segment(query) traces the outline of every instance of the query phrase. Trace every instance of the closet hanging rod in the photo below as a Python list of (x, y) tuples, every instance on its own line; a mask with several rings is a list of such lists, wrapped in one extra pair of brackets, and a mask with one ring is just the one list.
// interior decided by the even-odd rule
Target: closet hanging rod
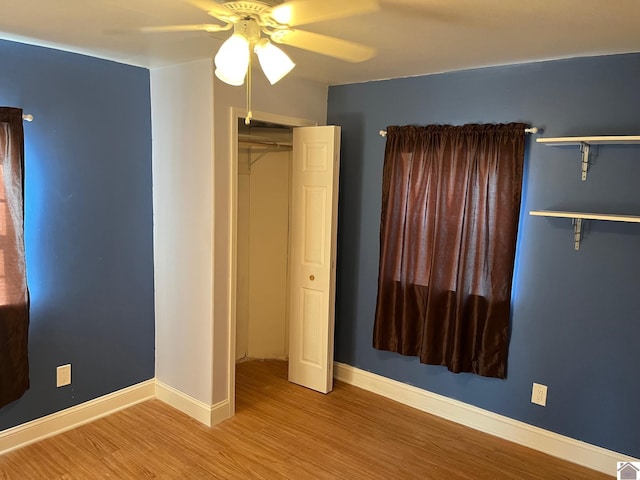
[(34, 118), (32, 114), (23, 114), (23, 116), (22, 116), (24, 121), (28, 121), (29, 122), (33, 121), (33, 117)]
[(245, 140), (241, 140), (237, 143), (244, 145), (248, 147), (255, 146), (268, 147), (285, 148), (292, 149), (292, 144), (288, 142), (275, 142), (261, 141), (251, 140), (249, 141)]
[[(526, 128), (524, 129), (525, 133), (530, 134), (535, 134), (539, 132), (539, 129), (536, 127), (532, 127), (530, 128)], [(381, 137), (386, 137), (387, 133), (386, 130), (381, 130), (380, 129), (379, 134)]]

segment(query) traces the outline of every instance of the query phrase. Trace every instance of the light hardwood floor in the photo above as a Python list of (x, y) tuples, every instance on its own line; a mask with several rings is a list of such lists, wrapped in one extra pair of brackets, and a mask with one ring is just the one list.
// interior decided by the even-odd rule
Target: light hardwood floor
[(277, 361), (253, 361), (239, 364), (237, 370), (237, 413), (235, 417), (212, 428), (208, 428), (157, 400), (148, 401), (76, 429), (7, 454), (0, 457), (0, 479), (138, 479), (153, 478), (176, 479), (425, 479), (433, 480), (478, 479), (604, 479), (610, 477), (418, 411), (338, 381), (334, 391), (326, 396), (289, 383), (286, 379), (286, 363)]

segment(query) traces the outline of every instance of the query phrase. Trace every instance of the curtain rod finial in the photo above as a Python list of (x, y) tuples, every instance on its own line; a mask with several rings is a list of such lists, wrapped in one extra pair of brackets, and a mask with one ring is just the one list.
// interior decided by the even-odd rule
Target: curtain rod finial
[(33, 115), (29, 114), (24, 114), (23, 116), (23, 120), (30, 122), (33, 121)]

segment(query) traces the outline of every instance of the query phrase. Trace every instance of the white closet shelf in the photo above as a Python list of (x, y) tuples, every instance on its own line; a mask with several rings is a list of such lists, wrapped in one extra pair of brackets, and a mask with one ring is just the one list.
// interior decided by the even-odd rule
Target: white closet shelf
[(541, 137), (536, 139), (536, 143), (542, 143), (549, 146), (569, 146), (573, 145), (578, 146), (582, 144), (596, 145), (629, 144), (640, 144), (640, 135), (638, 136), (593, 136), (559, 137)]
[(582, 224), (583, 220), (615, 221), (620, 222), (640, 223), (640, 216), (630, 215), (610, 214), (568, 211), (536, 210), (533, 210), (528, 213), (533, 216), (538, 216), (564, 218), (568, 218), (572, 219), (574, 227), (574, 246), (575, 250), (579, 250), (582, 232)]

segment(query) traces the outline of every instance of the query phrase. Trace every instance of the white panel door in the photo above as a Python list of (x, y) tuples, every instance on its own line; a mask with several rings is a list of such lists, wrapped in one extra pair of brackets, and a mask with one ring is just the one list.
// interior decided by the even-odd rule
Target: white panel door
[(292, 204), (291, 231), (289, 320), (290, 324), (289, 359), (289, 381), (325, 393), (333, 389), (333, 363), (335, 296), (335, 272), (340, 134), (340, 126), (293, 128)]

